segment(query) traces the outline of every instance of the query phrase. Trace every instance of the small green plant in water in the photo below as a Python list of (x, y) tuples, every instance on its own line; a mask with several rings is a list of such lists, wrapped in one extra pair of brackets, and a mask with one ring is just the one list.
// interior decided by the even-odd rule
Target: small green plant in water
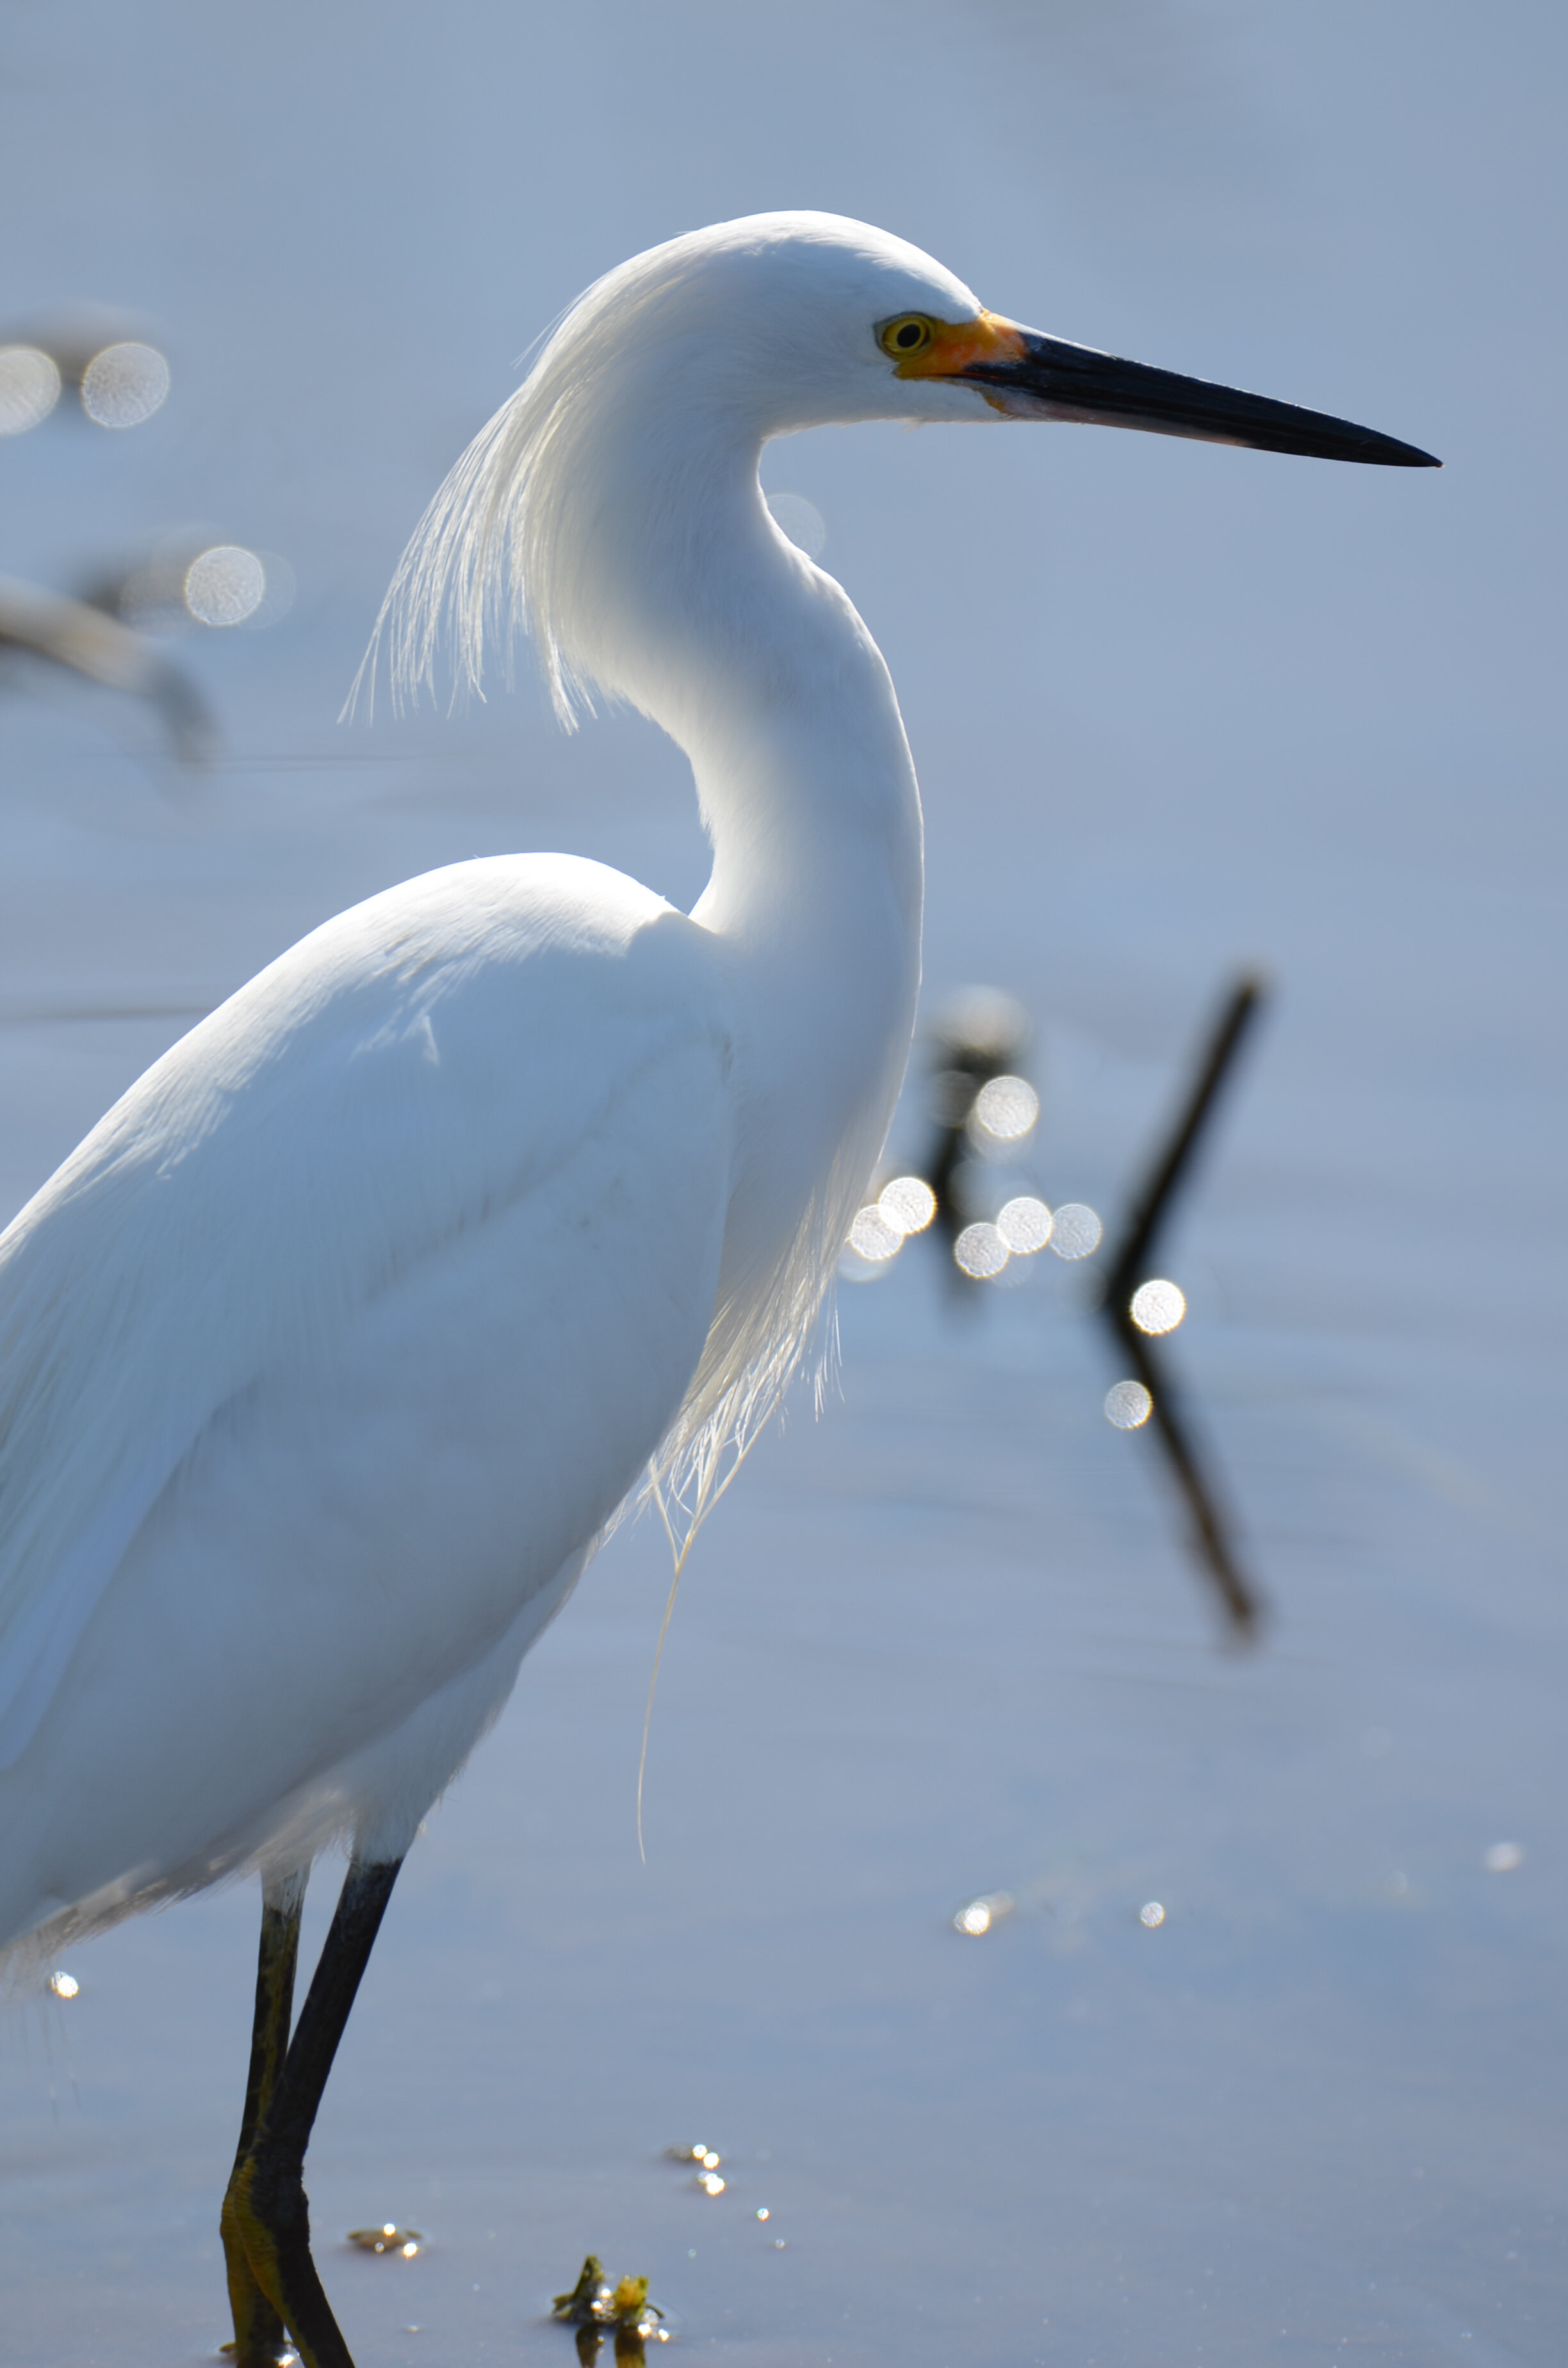
[(612, 2288), (606, 2278), (599, 2258), (589, 2254), (574, 2289), (553, 2298), (552, 2317), (576, 2328), (576, 2356), (585, 2367), (598, 2359), (606, 2329), (613, 2332), (615, 2361), (631, 2368), (645, 2362), (645, 2346), (648, 2339), (668, 2340), (659, 2323), (665, 2314), (648, 2301), (648, 2277), (625, 2276)]
[(608, 2299), (611, 2291), (605, 2280), (601, 2261), (590, 2253), (585, 2259), (575, 2285), (570, 2292), (555, 2296), (552, 2303), (552, 2317), (568, 2324), (580, 2324), (602, 2319), (601, 2303)]

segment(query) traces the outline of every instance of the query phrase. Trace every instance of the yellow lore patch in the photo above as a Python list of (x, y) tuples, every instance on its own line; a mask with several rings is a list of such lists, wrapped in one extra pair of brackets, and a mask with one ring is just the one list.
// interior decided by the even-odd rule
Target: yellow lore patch
[(897, 376), (907, 379), (935, 379), (958, 376), (978, 362), (1016, 362), (1025, 357), (1025, 332), (1003, 317), (983, 311), (976, 319), (949, 324), (921, 314), (903, 314), (881, 325), (878, 333), (881, 347), (895, 360)]

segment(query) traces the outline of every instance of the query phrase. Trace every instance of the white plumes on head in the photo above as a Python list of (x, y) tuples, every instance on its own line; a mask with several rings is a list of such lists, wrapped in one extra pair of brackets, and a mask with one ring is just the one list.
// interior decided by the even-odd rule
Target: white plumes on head
[(570, 730), (591, 693), (564, 650), (551, 594), (569, 552), (568, 518), (574, 460), (606, 339), (592, 333), (609, 282), (602, 281), (574, 303), (551, 336), (528, 378), (472, 441), (429, 503), (397, 566), (348, 703), (371, 702), (379, 660), (386, 656), (394, 710), (400, 712), (426, 691), (436, 695), (441, 658), (449, 644), (453, 699), (463, 690), (481, 696), (487, 645), (500, 646), (509, 683), (517, 633), (532, 632), (555, 713)]
[(486, 649), (499, 648), (509, 685), (517, 633), (531, 633), (553, 711), (568, 730), (592, 702), (593, 678), (574, 651), (568, 619), (580, 606), (593, 497), (594, 453), (635, 349), (640, 319), (679, 282), (665, 248), (618, 267), (577, 299), (548, 336), (527, 379), (474, 438), (431, 500), (398, 564), (350, 702), (369, 692), (383, 645), (395, 711), (437, 692), (442, 656), (450, 655), (452, 694), (482, 695)]
[(834, 215), (798, 213), (755, 216), (685, 235), (620, 264), (579, 297), (549, 335), (525, 381), (473, 440), (429, 504), (399, 564), (348, 703), (369, 702), (383, 655), (398, 709), (437, 689), (444, 656), (451, 658), (452, 691), (482, 692), (487, 650), (501, 651), (508, 681), (517, 632), (531, 633), (556, 715), (570, 729), (598, 689), (644, 703), (617, 670), (613, 547), (622, 528), (617, 507), (629, 504), (689, 572), (701, 568), (703, 478), (714, 453), (739, 441), (754, 461), (767, 437), (824, 421), (951, 413), (950, 392), (895, 381), (867, 336), (876, 315), (926, 303), (957, 317), (978, 309), (972, 292), (920, 251), (875, 229)]

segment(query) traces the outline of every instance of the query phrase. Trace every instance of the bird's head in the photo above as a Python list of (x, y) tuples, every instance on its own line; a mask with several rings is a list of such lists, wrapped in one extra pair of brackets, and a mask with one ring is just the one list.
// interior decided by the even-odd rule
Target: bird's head
[(766, 436), (816, 425), (877, 418), (985, 422), (1024, 419), (1086, 422), (1327, 459), (1409, 466), (1437, 465), (1427, 453), (1380, 433), (1287, 404), (1131, 361), (1038, 332), (991, 311), (955, 275), (911, 245), (862, 223), (828, 214), (778, 213), (750, 217), (672, 242), (622, 267), (589, 294), (626, 322), (646, 306), (645, 335), (679, 370), (686, 401), (718, 400), (731, 417), (744, 416)]
[(545, 342), (525, 382), (474, 441), (426, 513), (388, 597), (361, 681), (385, 633), (397, 686), (434, 682), (437, 650), (449, 623), (459, 677), (478, 688), (486, 637), (526, 621), (538, 637), (547, 677), (563, 718), (591, 682), (633, 696), (616, 652), (620, 607), (635, 589), (650, 614), (667, 605), (668, 578), (688, 590), (705, 580), (714, 556), (721, 483), (748, 486), (757, 517), (756, 453), (768, 438), (816, 426), (874, 419), (990, 423), (1026, 419), (1093, 423), (1322, 458), (1407, 466), (1437, 465), (1417, 448), (1330, 416), (1064, 342), (989, 311), (958, 278), (916, 248), (877, 229), (835, 215), (799, 212), (753, 216), (685, 235), (620, 264), (577, 299)]

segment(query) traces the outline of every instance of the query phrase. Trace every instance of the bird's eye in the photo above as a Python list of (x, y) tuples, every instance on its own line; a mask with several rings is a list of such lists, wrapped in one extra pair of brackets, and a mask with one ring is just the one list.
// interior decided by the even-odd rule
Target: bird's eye
[(934, 333), (933, 324), (926, 316), (905, 315), (897, 318), (884, 325), (880, 334), (880, 342), (884, 351), (895, 359), (903, 359), (918, 354), (931, 344)]

